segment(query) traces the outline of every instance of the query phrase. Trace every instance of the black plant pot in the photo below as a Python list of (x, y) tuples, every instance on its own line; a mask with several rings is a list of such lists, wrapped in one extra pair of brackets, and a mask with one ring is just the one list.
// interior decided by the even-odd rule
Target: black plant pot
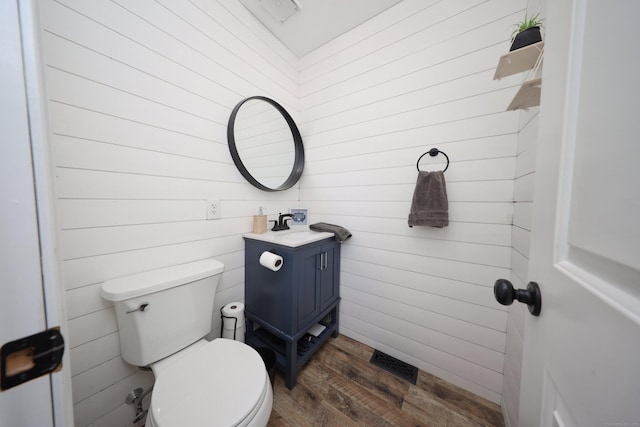
[(542, 41), (542, 39), (540, 31), (540, 27), (536, 26), (537, 27), (531, 27), (517, 34), (514, 39), (511, 46), (510, 51), (511, 51)]

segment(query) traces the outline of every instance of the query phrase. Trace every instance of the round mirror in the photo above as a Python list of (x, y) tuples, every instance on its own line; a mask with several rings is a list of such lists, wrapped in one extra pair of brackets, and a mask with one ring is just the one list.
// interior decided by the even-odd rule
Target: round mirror
[(245, 99), (236, 105), (231, 114), (227, 129), (228, 145), (235, 164), (243, 176), (254, 186), (266, 191), (277, 191), (289, 189), (300, 179), (304, 166), (304, 151), (301, 137), (295, 122), (283, 107), (272, 99), (260, 96), (253, 96)]

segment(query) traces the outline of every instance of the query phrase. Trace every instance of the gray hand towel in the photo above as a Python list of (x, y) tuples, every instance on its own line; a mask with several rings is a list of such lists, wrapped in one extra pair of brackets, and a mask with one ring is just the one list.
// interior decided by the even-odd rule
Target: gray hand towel
[(335, 234), (335, 238), (338, 242), (342, 242), (352, 236), (352, 235), (346, 228), (336, 225), (321, 222), (312, 224), (308, 227), (314, 231), (327, 232), (332, 232)]
[(421, 225), (441, 228), (449, 225), (448, 216), (448, 201), (446, 189), (446, 184), (443, 171), (438, 171), (434, 172), (420, 171), (418, 175), (408, 220), (409, 227), (416, 225)]

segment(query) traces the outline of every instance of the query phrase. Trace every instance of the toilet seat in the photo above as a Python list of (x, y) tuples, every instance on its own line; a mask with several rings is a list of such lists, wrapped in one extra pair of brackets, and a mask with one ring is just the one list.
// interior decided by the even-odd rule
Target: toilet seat
[(262, 359), (254, 349), (240, 342), (221, 338), (210, 342), (197, 342), (192, 349), (187, 349), (160, 362), (162, 367), (151, 366), (156, 377), (149, 410), (150, 424), (159, 427), (190, 426), (247, 426), (262, 406), (270, 390), (271, 385)]

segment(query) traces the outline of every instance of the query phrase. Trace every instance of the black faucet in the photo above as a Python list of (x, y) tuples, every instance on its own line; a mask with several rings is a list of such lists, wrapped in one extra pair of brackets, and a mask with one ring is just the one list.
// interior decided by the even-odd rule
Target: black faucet
[(288, 221), (289, 220), (285, 218), (291, 218), (294, 216), (291, 214), (283, 214), (279, 213), (278, 221), (274, 220), (270, 220), (270, 222), (274, 222), (274, 225), (271, 231), (277, 231), (288, 230), (289, 228)]

